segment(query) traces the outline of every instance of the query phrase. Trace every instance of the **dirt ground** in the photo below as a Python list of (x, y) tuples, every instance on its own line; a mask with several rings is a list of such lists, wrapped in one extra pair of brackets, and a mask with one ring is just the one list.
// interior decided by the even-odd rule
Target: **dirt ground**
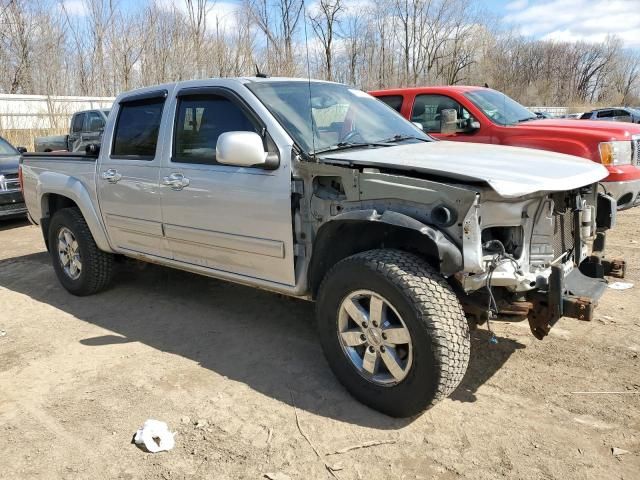
[[(608, 246), (611, 254), (625, 255), (629, 265), (627, 280), (636, 283), (629, 291), (608, 290), (591, 324), (563, 318), (545, 341), (534, 340), (525, 323), (494, 325), (500, 343), (491, 345), (485, 328), (474, 332), (471, 366), (461, 386), (452, 396), (418, 418), (403, 420), (390, 419), (354, 401), (333, 377), (319, 347), (313, 325), (313, 304), (156, 266), (130, 265), (120, 269), (113, 287), (96, 297), (74, 298), (57, 283), (38, 228), (23, 221), (0, 224), (0, 477), (10, 479), (47, 478), (173, 479), (192, 478), (355, 479), (506, 478), (529, 479), (640, 479), (640, 210), (622, 213)], [(177, 433), (175, 450), (157, 454), (145, 453), (130, 443), (135, 430), (148, 418), (163, 420)], [(612, 448), (628, 452), (614, 456)]]

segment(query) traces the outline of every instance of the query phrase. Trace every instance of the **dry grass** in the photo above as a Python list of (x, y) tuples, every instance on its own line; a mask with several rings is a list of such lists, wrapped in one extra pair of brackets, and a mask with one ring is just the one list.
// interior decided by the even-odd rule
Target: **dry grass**
[(54, 128), (52, 129), (12, 129), (0, 130), (0, 136), (1, 136), (14, 146), (18, 147), (19, 146), (27, 148), (28, 151), (35, 151), (34, 140), (37, 137), (55, 135), (63, 135), (68, 133), (66, 128)]

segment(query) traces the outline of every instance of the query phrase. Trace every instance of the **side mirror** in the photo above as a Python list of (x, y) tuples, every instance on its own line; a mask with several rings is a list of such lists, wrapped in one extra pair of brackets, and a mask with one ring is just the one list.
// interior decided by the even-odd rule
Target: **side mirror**
[(221, 164), (246, 167), (265, 166), (268, 154), (264, 150), (262, 139), (257, 133), (245, 131), (234, 131), (222, 133), (218, 138), (216, 146), (216, 161)]
[(85, 153), (90, 156), (97, 156), (99, 153), (100, 149), (100, 145), (95, 143), (91, 143), (85, 146)]
[(478, 130), (482, 127), (481, 126), (480, 122), (474, 119), (470, 119), (470, 121), (468, 125), (468, 131), (470, 132)]
[(21, 154), (28, 152), (26, 151), (28, 150), (24, 147), (20, 146), (15, 148), (17, 149), (16, 150)]
[(441, 133), (446, 134), (456, 133), (458, 128), (457, 125), (457, 111), (454, 109), (445, 109), (441, 111)]

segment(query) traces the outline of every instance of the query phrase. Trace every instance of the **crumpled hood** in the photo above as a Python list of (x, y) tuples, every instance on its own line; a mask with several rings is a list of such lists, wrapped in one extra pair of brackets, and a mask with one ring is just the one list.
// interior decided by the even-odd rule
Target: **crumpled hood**
[(501, 196), (505, 198), (512, 198), (545, 191), (566, 191), (594, 183), (606, 177), (609, 172), (601, 165), (579, 157), (532, 149), (457, 142), (435, 141), (427, 143), (418, 143), (386, 147), (329, 152), (321, 156), (322, 162), (338, 164), (351, 163), (367, 167), (412, 171), (441, 176), (457, 180), (471, 182), (485, 182)]
[(18, 173), (18, 169), (20, 157), (20, 155), (0, 155), (0, 174)]

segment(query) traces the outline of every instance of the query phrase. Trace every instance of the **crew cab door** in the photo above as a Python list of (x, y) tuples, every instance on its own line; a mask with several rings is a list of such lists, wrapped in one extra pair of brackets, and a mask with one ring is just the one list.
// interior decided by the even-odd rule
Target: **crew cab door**
[(165, 126), (161, 121), (167, 92), (163, 90), (134, 95), (123, 98), (117, 106), (116, 118), (110, 146), (105, 143), (102, 147), (96, 178), (100, 209), (112, 246), (123, 253), (134, 252), (163, 257), (170, 257), (163, 241), (159, 181), (162, 147), (158, 140), (159, 134)]
[[(481, 124), (479, 120), (472, 115), (467, 108), (451, 97), (439, 94), (417, 94), (413, 100), (413, 104), (411, 108), (411, 121), (422, 125), (424, 132), (438, 139), (479, 143), (491, 143), (491, 135), (487, 126)], [(457, 114), (457, 124), (454, 132), (444, 132), (443, 123), (443, 110), (455, 110)]]
[(243, 100), (229, 89), (218, 87), (186, 88), (179, 92), (175, 100), (175, 120), (171, 146), (164, 154), (165, 162), (160, 175), (164, 234), (174, 260), (187, 264), (288, 285), (295, 285), (291, 204), (291, 176), (287, 159), (281, 159), (278, 169), (270, 169), (224, 165), (216, 162), (216, 143), (221, 133), (233, 131), (254, 131), (263, 137), (265, 149), (277, 155), (277, 148), (269, 138), (264, 125)]

